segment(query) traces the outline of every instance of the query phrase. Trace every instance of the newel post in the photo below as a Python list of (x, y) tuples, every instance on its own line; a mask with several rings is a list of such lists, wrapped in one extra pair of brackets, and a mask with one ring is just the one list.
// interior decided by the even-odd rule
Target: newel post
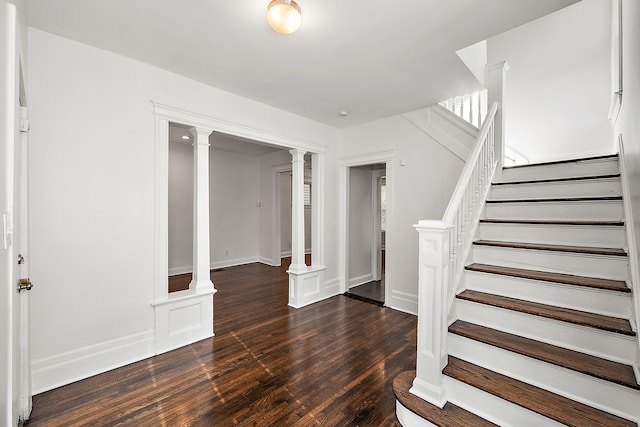
[(442, 408), (447, 401), (442, 372), (447, 363), (448, 355), (446, 341), (448, 322), (448, 298), (451, 276), (449, 258), (450, 237), (453, 226), (442, 221), (422, 220), (415, 227), (419, 234), (419, 276), (418, 307), (417, 372), (410, 392), (427, 401)]
[(506, 60), (498, 63), (487, 66), (488, 106), (491, 106), (494, 102), (498, 102), (498, 109), (495, 116), (494, 123), (494, 150), (497, 163), (494, 179), (500, 179), (504, 161), (505, 147), (505, 121), (507, 108), (505, 103), (506, 95), (506, 75), (510, 68)]

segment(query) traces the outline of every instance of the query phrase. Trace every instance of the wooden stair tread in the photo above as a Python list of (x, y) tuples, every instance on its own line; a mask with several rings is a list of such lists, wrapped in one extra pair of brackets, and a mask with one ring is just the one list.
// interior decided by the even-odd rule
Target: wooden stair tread
[(511, 248), (565, 252), (569, 252), (585, 254), (620, 256), (627, 256), (627, 253), (623, 249), (617, 248), (588, 247), (582, 246), (558, 245), (547, 244), (528, 243), (482, 240), (473, 241), (475, 245)]
[(589, 196), (585, 197), (574, 197), (552, 198), (536, 198), (514, 199), (496, 199), (486, 200), (486, 204), (510, 203), (547, 202), (578, 202), (601, 201), (622, 201), (622, 196)]
[(409, 392), (413, 384), (413, 380), (416, 375), (416, 371), (405, 371), (396, 377), (393, 382), (393, 390), (397, 400), (406, 408), (435, 425), (445, 427), (494, 426), (496, 425), (449, 402), (441, 409), (436, 406), (429, 403)]
[(546, 220), (540, 220), (526, 219), (522, 220), (510, 219), (480, 219), (480, 223), (507, 224), (520, 224), (543, 225), (565, 225), (569, 226), (573, 225), (582, 226), (623, 226), (625, 225), (624, 221), (594, 221), (590, 220), (574, 221)]
[(614, 426), (637, 426), (634, 422), (630, 421), (561, 396), (470, 363), (449, 355), (448, 364), (443, 371), (445, 375), (498, 397), (564, 424), (571, 426), (599, 425)]
[(582, 158), (572, 159), (568, 159), (552, 161), (537, 163), (533, 163), (518, 165), (509, 166), (505, 166), (502, 168), (506, 170), (511, 169), (517, 169), (549, 165), (569, 163), (578, 163), (588, 161), (610, 159), (618, 157), (618, 154), (611, 154), (609, 155), (605, 155), (591, 156)]
[(547, 272), (535, 270), (531, 270), (509, 267), (474, 263), (465, 267), (465, 270), (494, 274), (551, 282), (580, 286), (630, 293), (631, 289), (627, 287), (624, 281), (578, 276), (560, 273)]
[(628, 320), (565, 308), (491, 294), (470, 290), (466, 290), (456, 296), (458, 298), (469, 301), (538, 316), (602, 330), (618, 333), (630, 336), (636, 336)]
[(491, 184), (495, 186), (508, 185), (528, 184), (549, 183), (556, 182), (579, 181), (605, 179), (620, 178), (620, 173), (616, 174), (598, 175), (586, 176), (566, 177), (560, 178), (538, 179), (519, 180), (494, 182)]
[(634, 372), (631, 366), (593, 356), (576, 351), (566, 349), (542, 342), (459, 320), (449, 326), (449, 332), (490, 345), (575, 371), (635, 389), (640, 391), (640, 386), (636, 380)]

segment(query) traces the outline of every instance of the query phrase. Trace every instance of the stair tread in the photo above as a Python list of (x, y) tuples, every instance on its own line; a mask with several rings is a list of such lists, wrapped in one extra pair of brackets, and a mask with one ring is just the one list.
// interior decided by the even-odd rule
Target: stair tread
[(637, 382), (632, 367), (621, 363), (611, 361), (576, 351), (562, 348), (550, 344), (467, 322), (458, 320), (449, 327), (449, 332), (468, 338), (552, 364), (598, 378), (629, 387), (640, 391), (640, 386)]
[(592, 156), (581, 158), (571, 159), (567, 159), (537, 163), (533, 163), (518, 165), (509, 166), (505, 166), (502, 168), (506, 170), (511, 169), (518, 169), (549, 165), (568, 163), (578, 163), (588, 161), (610, 159), (618, 157), (618, 154), (610, 154), (608, 155), (604, 155)]
[(582, 220), (573, 221), (559, 220), (540, 220), (526, 219), (522, 220), (510, 219), (480, 219), (480, 223), (509, 224), (521, 224), (544, 225), (569, 225), (592, 226), (623, 226), (625, 225), (624, 221), (604, 221)]
[(601, 179), (602, 180), (614, 178), (620, 178), (620, 174), (619, 173), (615, 174), (598, 175), (586, 176), (565, 177), (559, 178), (535, 179), (504, 181), (494, 182), (491, 184), (497, 186), (506, 185), (531, 184), (546, 183), (557, 182), (574, 181), (597, 180)]
[(523, 300), (470, 290), (466, 290), (456, 296), (458, 298), (469, 301), (538, 316), (602, 330), (630, 336), (636, 336), (628, 320), (619, 318), (559, 307)]
[(582, 246), (559, 245), (532, 243), (511, 242), (501, 241), (479, 240), (474, 241), (474, 245), (514, 248), (524, 249), (541, 250), (564, 252), (569, 252), (587, 254), (619, 256), (627, 256), (627, 253), (623, 249), (617, 248), (588, 247)]
[(448, 427), (487, 426), (496, 426), (496, 425), (484, 419), (449, 402), (448, 401), (442, 409), (410, 393), (409, 390), (412, 386), (413, 380), (416, 376), (416, 371), (405, 371), (398, 375), (393, 381), (393, 390), (397, 400), (406, 408), (430, 422), (438, 426)]
[(584, 197), (565, 197), (543, 198), (532, 198), (510, 199), (491, 199), (485, 201), (489, 204), (506, 203), (515, 203), (538, 202), (577, 202), (600, 201), (621, 201), (623, 196), (586, 196)]
[(448, 364), (443, 371), (445, 375), (498, 397), (564, 424), (571, 426), (597, 425), (616, 426), (636, 426), (635, 423), (614, 415), (580, 403), (567, 398), (470, 363), (449, 355)]
[(631, 289), (627, 287), (624, 281), (615, 280), (573, 275), (567, 274), (524, 269), (484, 264), (475, 263), (465, 267), (467, 270), (500, 275), (552, 282), (609, 290), (627, 293), (631, 293)]

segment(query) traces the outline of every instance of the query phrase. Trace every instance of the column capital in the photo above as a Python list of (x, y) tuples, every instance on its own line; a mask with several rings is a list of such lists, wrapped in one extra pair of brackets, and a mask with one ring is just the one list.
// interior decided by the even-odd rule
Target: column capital
[(498, 62), (491, 64), (487, 64), (486, 68), (488, 72), (500, 71), (507, 72), (510, 70), (510, 66), (506, 60)]
[(193, 146), (200, 145), (205, 145), (210, 146), (209, 140), (209, 136), (213, 133), (213, 129), (197, 126), (196, 126), (189, 129), (189, 131), (193, 136)]
[(304, 156), (306, 153), (306, 151), (298, 149), (291, 149), (289, 151), (292, 156), (292, 162), (304, 162)]

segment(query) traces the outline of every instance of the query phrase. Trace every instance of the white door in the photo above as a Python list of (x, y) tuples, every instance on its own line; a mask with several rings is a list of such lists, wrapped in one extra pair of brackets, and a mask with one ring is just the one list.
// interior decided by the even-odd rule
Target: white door
[(0, 0), (0, 186), (0, 214), (2, 218), (2, 227), (0, 241), (0, 421), (3, 425), (16, 425), (19, 419), (25, 419), (29, 414), (31, 402), (30, 387), (28, 320), (28, 292), (19, 292), (18, 287), (22, 278), (28, 280), (25, 269), (27, 264), (22, 261), (22, 245), (27, 239), (26, 202), (26, 181), (23, 177), (26, 155), (26, 136), (20, 133), (21, 111), (20, 100), (25, 100), (19, 63), (18, 32), (15, 5)]

